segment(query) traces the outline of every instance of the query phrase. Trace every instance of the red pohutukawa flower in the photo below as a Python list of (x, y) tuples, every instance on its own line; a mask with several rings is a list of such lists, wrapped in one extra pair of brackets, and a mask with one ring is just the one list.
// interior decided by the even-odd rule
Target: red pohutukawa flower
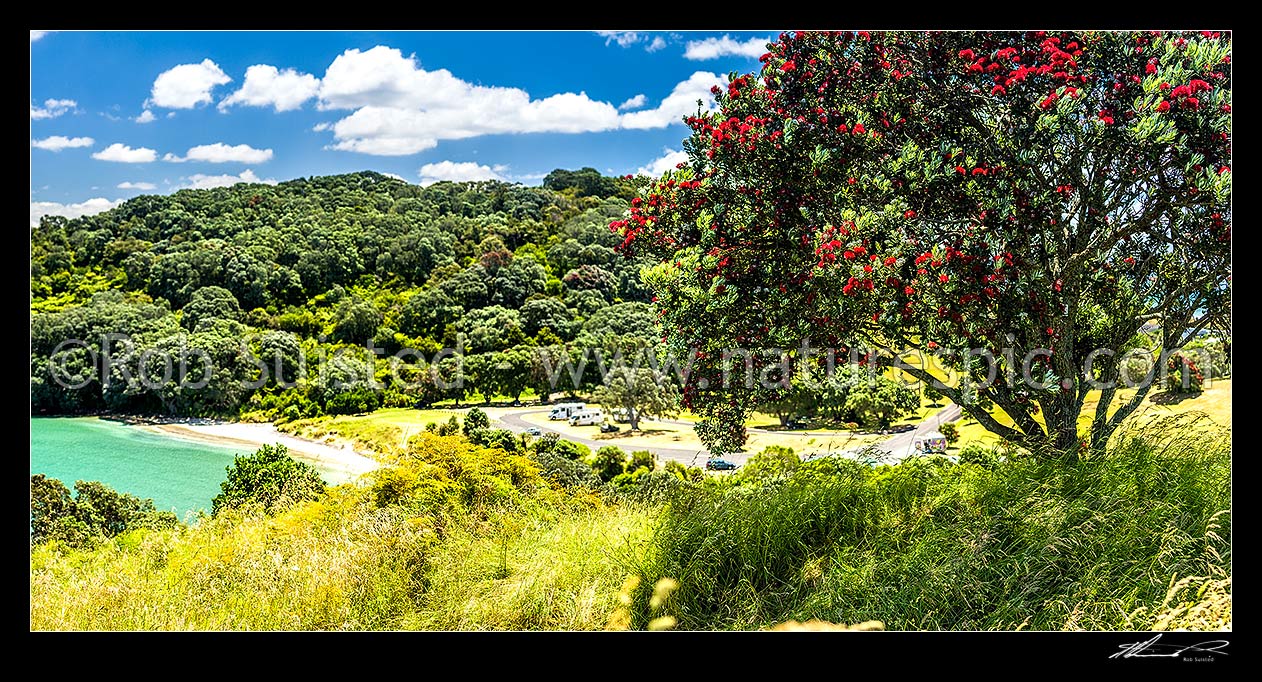
[(1166, 112), (1170, 110), (1171, 106), (1169, 101), (1164, 100), (1158, 104), (1156, 108), (1158, 112)]

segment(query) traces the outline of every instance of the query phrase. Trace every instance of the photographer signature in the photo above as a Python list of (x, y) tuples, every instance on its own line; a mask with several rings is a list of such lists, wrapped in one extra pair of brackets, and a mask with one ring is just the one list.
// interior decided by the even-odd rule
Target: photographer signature
[(1118, 658), (1179, 657), (1187, 653), (1227, 654), (1223, 649), (1230, 643), (1226, 640), (1211, 640), (1191, 645), (1178, 645), (1158, 643), (1162, 636), (1158, 634), (1146, 641), (1119, 645), (1120, 650), (1109, 657), (1111, 659)]

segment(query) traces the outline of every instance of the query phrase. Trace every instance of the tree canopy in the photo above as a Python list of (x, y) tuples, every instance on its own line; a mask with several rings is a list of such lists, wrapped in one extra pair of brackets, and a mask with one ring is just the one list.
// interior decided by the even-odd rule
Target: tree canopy
[[(649, 260), (620, 256), (607, 221), (625, 211), (632, 181), (585, 170), (554, 172), (553, 182), (534, 188), (494, 181), (416, 186), (373, 172), (293, 180), (275, 185), (247, 184), (130, 199), (111, 211), (75, 219), (49, 217), (32, 230), (32, 409), (37, 413), (72, 413), (108, 409), (123, 412), (220, 415), (254, 414), (285, 419), (370, 410), (379, 405), (419, 405), (481, 391), (487, 401), (498, 395), (519, 396), (528, 386), (549, 392), (592, 385), (595, 371), (579, 372), (577, 385), (563, 371), (554, 386), (537, 372), (536, 351), (555, 347), (564, 358), (578, 358), (629, 334), (655, 339), (650, 313), (622, 314), (649, 301), (638, 272)], [(409, 347), (422, 355), (362, 361), (353, 351), (371, 342), (388, 355)], [(181, 367), (199, 379), (205, 357), (215, 366), (203, 389), (181, 388)], [(432, 360), (441, 349), (458, 347), (467, 357)], [(443, 386), (461, 377), (469, 380), (464, 387)]]
[[(785, 33), (763, 54), (761, 72), (732, 77), (726, 89), (716, 89), (717, 110), (689, 117), (688, 161), (640, 192), (625, 219), (612, 222), (626, 252), (660, 261), (645, 277), (658, 302), (669, 345), (676, 354), (699, 358), (684, 392), (685, 404), (706, 414), (698, 432), (721, 452), (743, 443), (743, 419), (758, 403), (779, 399), (779, 389), (721, 385), (722, 350), (756, 344), (796, 349), (805, 338), (818, 348), (883, 348), (892, 358), (906, 350), (972, 349), (992, 355), (1001, 378), (1030, 365), (1031, 381), (985, 383), (987, 363), (957, 355), (944, 361), (970, 380), (937, 387), (988, 429), (1012, 441), (1053, 444), (1063, 452), (1079, 445), (1077, 421), (1092, 383), (1116, 381), (1122, 353), (1145, 319), (1160, 318), (1164, 348), (1182, 347), (1199, 330), (1228, 316), (1230, 303), (1231, 37), (1215, 33), (1043, 32), (921, 32)], [(1145, 397), (1147, 388), (1115, 407), (1115, 389), (1103, 389), (1086, 438), (1097, 449)], [(926, 369), (904, 369), (922, 381), (936, 380)], [(1099, 347), (1119, 354), (1090, 356)]]

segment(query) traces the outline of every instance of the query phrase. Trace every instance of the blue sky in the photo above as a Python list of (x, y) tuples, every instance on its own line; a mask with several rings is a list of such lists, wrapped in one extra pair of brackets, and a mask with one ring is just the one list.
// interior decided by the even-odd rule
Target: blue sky
[(779, 32), (111, 32), (31, 31), (31, 224), (42, 214), (81, 215), (103, 210), (139, 194), (226, 185), (239, 180), (272, 181), (363, 170), (391, 173), (414, 183), (495, 177), (537, 186), (551, 169), (590, 166), (607, 173), (659, 172), (676, 161), (687, 129), (680, 121), (702, 99), (710, 107), (709, 88), (734, 72), (756, 71), (767, 40)]

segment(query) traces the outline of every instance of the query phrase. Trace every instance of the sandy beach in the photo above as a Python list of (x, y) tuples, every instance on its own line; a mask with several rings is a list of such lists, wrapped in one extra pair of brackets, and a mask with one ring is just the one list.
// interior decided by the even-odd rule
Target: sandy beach
[(281, 432), (271, 423), (244, 423), (197, 421), (145, 424), (140, 427), (165, 435), (191, 440), (248, 448), (251, 452), (264, 444), (281, 444), (287, 447), (291, 456), (315, 464), (345, 480), (350, 480), (364, 473), (379, 468), (381, 464), (368, 455), (358, 452), (349, 446), (337, 446), (295, 437)]

